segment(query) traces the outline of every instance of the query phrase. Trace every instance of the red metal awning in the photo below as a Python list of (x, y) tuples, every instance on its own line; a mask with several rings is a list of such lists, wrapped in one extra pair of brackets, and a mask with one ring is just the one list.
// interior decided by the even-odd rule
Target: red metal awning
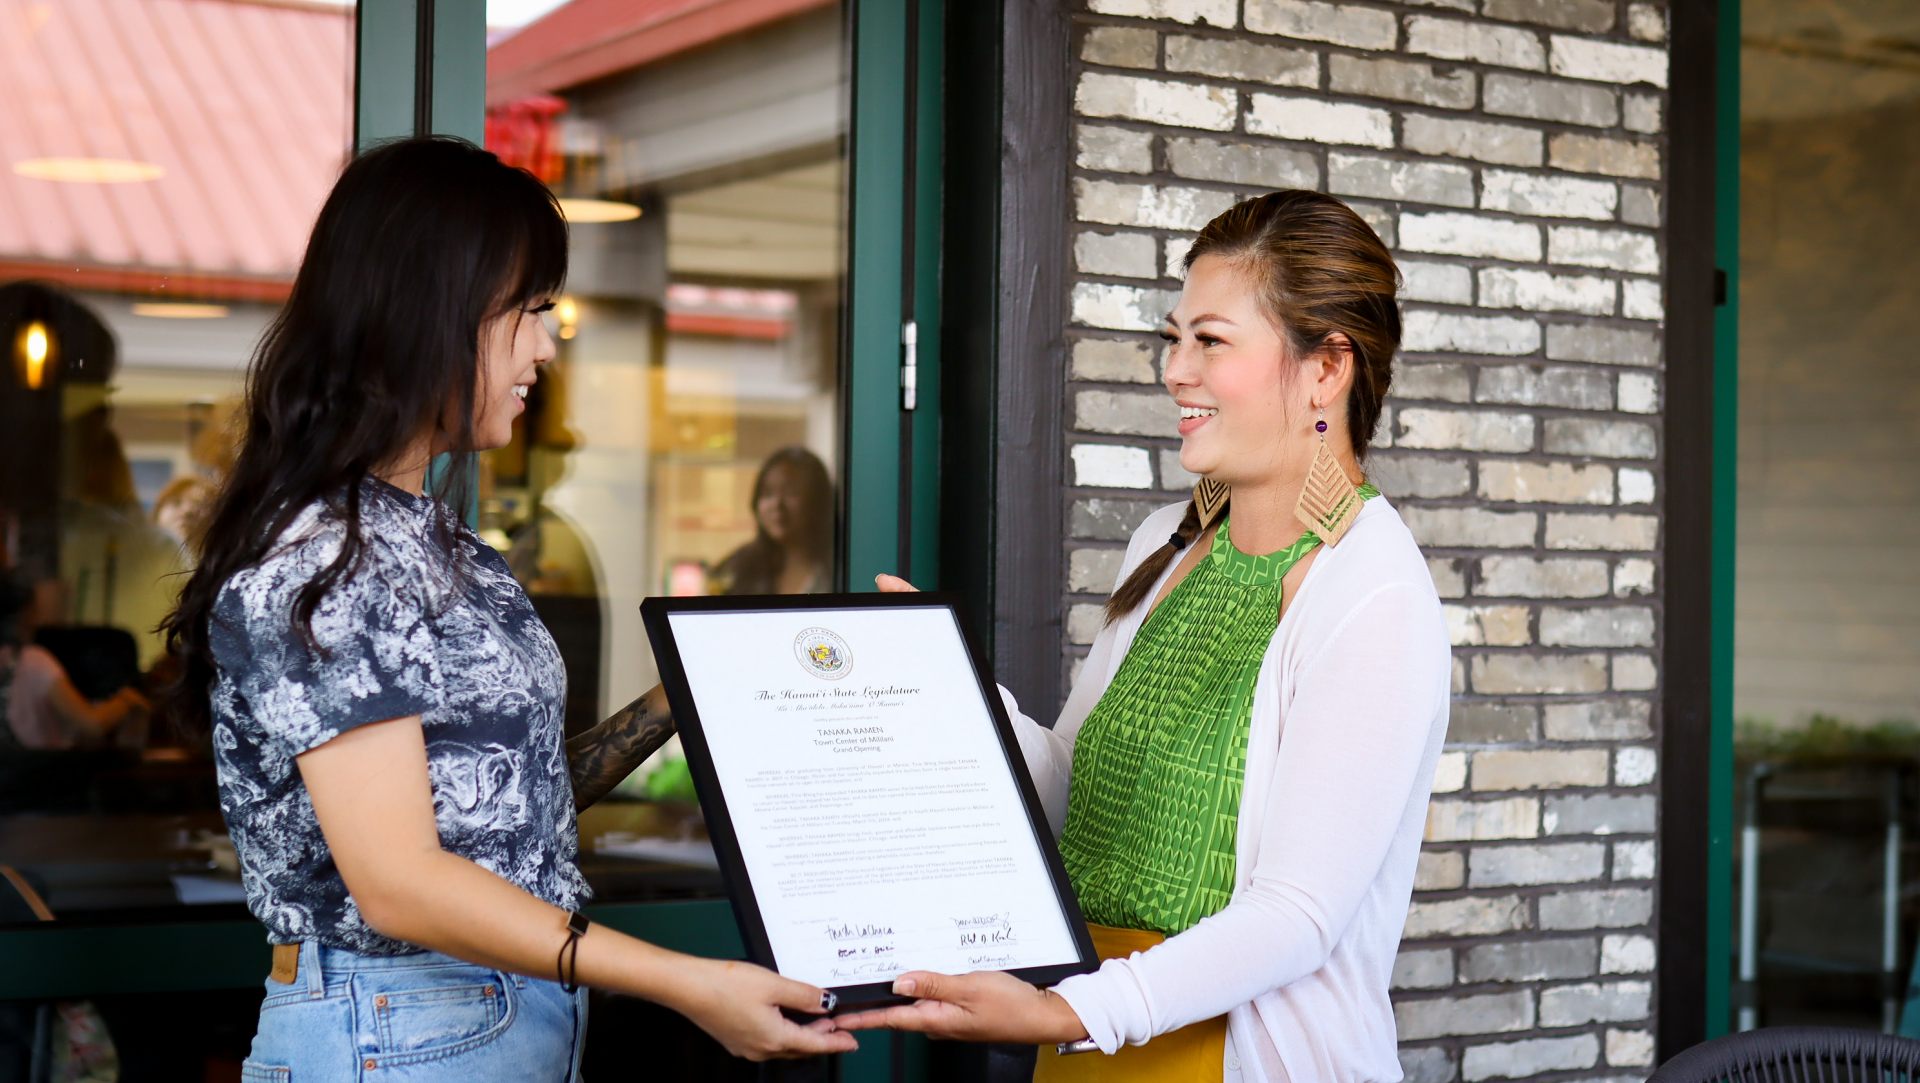
[[(200, 296), (269, 298), (283, 295), (302, 255), (313, 218), (350, 150), (353, 59), (351, 9), (289, 0), (0, 0), (0, 166), (0, 276), (92, 281), (105, 275), (126, 288)], [(110, 158), (152, 163), (163, 171), (157, 179), (115, 185), (35, 179), (14, 172), (20, 162), (51, 158)]]

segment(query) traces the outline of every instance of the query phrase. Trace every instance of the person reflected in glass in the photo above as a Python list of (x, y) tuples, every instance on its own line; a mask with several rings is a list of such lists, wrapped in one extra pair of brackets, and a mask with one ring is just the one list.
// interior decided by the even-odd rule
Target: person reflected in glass
[[(1401, 328), (1396, 296), (1399, 275), (1387, 246), (1353, 209), (1323, 193), (1290, 189), (1238, 203), (1201, 229), (1185, 258), (1185, 285), (1163, 328), (1168, 413), (1178, 407), (1181, 467), (1203, 479), (1192, 499), (1150, 513), (1134, 535), (1094, 642), (1054, 727), (1042, 727), (1006, 698), (1025, 757), (1102, 965), (1042, 990), (1001, 972), (900, 974), (893, 990), (916, 1001), (842, 1019), (848, 1029), (885, 1025), (955, 1038), (1042, 1043), (1035, 1083), (1401, 1079), (1389, 986), (1413, 886), (1434, 774), (1450, 714), (1450, 642), (1432, 575), (1408, 526), (1361, 470), (1382, 414)], [(911, 590), (903, 579), (880, 576), (882, 590)]]
[(589, 889), (577, 866), (577, 810), (600, 798), (673, 732), (659, 688), (569, 741), (563, 738), (566, 675), (558, 649), (505, 562), (462, 518), (475, 453), (505, 445), (555, 344), (543, 319), (567, 274), (567, 226), (554, 195), (534, 177), (461, 140), (433, 137), (387, 143), (349, 163), (322, 208), (290, 295), (250, 365), (243, 441), (207, 517), (199, 562), (164, 628), (184, 670), (169, 707), (188, 726), (211, 736), (222, 801), (250, 906), (277, 948), (245, 1074), (331, 1080), (393, 1066), (410, 1080), (578, 1079), (589, 986), (647, 998), (682, 1013), (733, 1052), (753, 1059), (849, 1051), (856, 1043), (828, 1019), (796, 1024), (781, 1009), (820, 1014), (832, 1006), (826, 992), (755, 966), (681, 955), (597, 924), (573, 937)]
[(795, 446), (777, 450), (762, 465), (753, 484), (751, 507), (756, 527), (755, 537), (725, 558), (713, 571), (715, 593), (729, 595), (822, 593), (832, 587), (833, 485), (824, 463), (808, 449)]
[(12, 574), (0, 577), (0, 746), (49, 751), (103, 746), (118, 731), (145, 718), (152, 705), (136, 688), (123, 687), (103, 701), (89, 701), (75, 686), (61, 662), (51, 652), (33, 642), (37, 629), (58, 619), (61, 587), (57, 580), (43, 578), (36, 583)]

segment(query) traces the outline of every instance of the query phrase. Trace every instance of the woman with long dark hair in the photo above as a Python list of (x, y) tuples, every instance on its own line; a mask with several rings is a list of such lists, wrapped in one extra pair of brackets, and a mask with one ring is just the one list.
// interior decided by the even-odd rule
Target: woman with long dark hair
[[(1323, 193), (1289, 189), (1238, 203), (1202, 228), (1185, 257), (1185, 288), (1162, 328), (1169, 413), (1178, 407), (1181, 466), (1200, 478), (1192, 499), (1149, 514), (1133, 537), (1099, 631), (1056, 725), (1047, 729), (1014, 711), (1021, 744), (1103, 965), (1041, 991), (1002, 974), (901, 974), (893, 988), (918, 1002), (842, 1019), (843, 1027), (891, 1026), (962, 1038), (1043, 1043), (1035, 1083), (1263, 1083), (1282, 1080), (1351, 1083), (1401, 1079), (1388, 986), (1408, 908), (1434, 771), (1448, 719), (1451, 668), (1445, 622), (1430, 572), (1408, 527), (1361, 470), (1381, 416), (1400, 336), (1396, 268), (1386, 245), (1350, 207)], [(882, 577), (883, 590), (911, 589), (902, 579)]]
[(460, 140), (426, 137), (368, 151), (347, 167), (322, 209), (289, 299), (260, 346), (249, 373), (243, 443), (206, 520), (202, 560), (163, 629), (184, 667), (172, 710), (212, 737), (224, 814), (239, 857), (250, 906), (276, 948), (248, 1071), (305, 1081), (358, 1079), (370, 1068), (409, 1066), (411, 1079), (573, 1079), (578, 1071), (588, 985), (651, 999), (683, 1013), (735, 1053), (756, 1058), (850, 1050), (854, 1041), (825, 1021), (801, 1027), (779, 1011), (829, 1008), (824, 991), (745, 964), (684, 956), (587, 922), (577, 912), (588, 890), (576, 866), (578, 809), (598, 798), (672, 731), (659, 689), (563, 745), (564, 670), (556, 647), (501, 558), (461, 521), (473, 454), (506, 444), (540, 368), (556, 351), (542, 318), (566, 273), (566, 226), (554, 198), (535, 178)]
[(819, 593), (831, 588), (833, 486), (827, 469), (818, 457), (803, 447), (793, 446), (775, 451), (761, 466), (755, 478), (750, 504), (756, 527), (755, 537), (729, 555), (714, 570), (717, 593), (730, 595)]

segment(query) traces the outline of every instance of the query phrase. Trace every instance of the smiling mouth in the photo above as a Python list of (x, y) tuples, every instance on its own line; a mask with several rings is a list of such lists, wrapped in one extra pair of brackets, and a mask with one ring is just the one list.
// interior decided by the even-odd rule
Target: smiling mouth
[(1180, 417), (1182, 421), (1215, 417), (1219, 412), (1218, 408), (1195, 407), (1181, 405), (1180, 410)]
[(513, 394), (520, 400), (525, 401), (530, 393), (530, 385), (520, 384), (513, 387)]

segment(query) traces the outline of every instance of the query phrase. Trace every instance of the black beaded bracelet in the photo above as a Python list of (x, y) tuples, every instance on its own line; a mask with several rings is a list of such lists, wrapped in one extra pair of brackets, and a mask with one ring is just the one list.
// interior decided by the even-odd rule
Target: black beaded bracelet
[(577, 953), (580, 940), (590, 925), (589, 918), (577, 911), (569, 911), (567, 926), (568, 938), (562, 945), (556, 960), (556, 976), (564, 991), (571, 993), (577, 991)]

